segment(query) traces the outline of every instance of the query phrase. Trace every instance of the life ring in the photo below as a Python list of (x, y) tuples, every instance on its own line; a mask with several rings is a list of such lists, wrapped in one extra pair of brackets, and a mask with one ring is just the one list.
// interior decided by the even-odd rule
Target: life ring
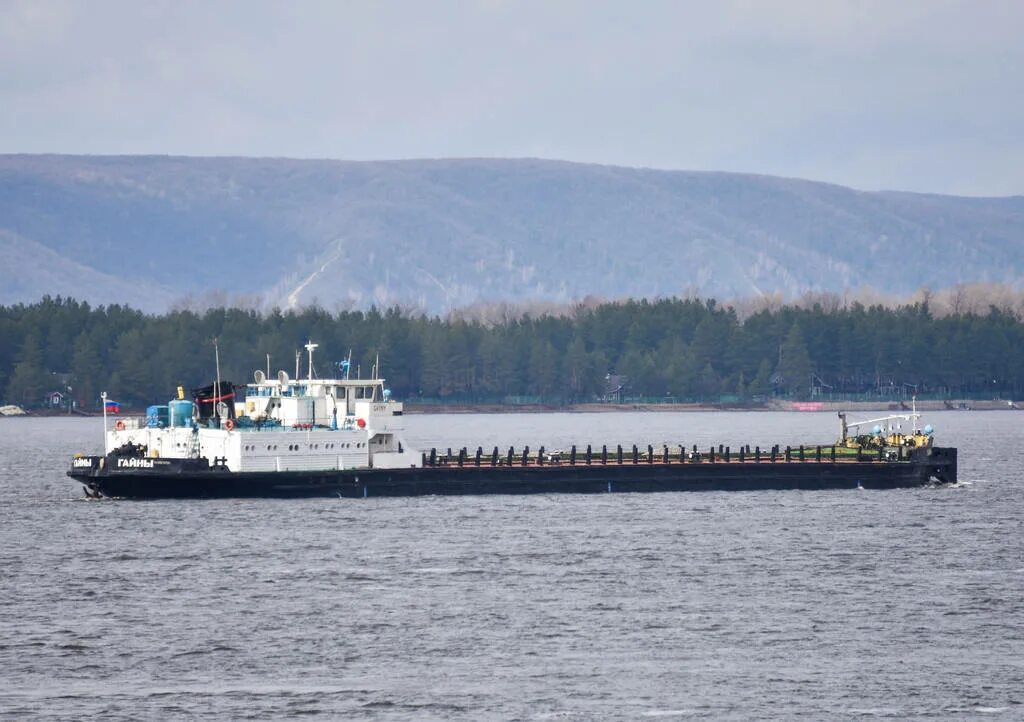
[(122, 420), (117, 420), (114, 426), (115, 430), (119, 431), (123, 431), (126, 427), (124, 421)]
[(227, 419), (224, 424), (225, 429), (229, 431), (233, 430), (235, 427), (235, 422), (231, 419)]

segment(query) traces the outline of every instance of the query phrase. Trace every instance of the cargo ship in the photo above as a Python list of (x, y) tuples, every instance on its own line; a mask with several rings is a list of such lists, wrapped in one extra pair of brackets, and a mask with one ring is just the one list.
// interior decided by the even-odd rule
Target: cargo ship
[[(82, 485), (88, 497), (130, 498), (339, 497), (493, 494), (664, 492), (671, 491), (881, 489), (957, 483), (957, 449), (934, 446), (932, 427), (919, 428), (917, 411), (852, 423), (840, 412), (840, 437), (829, 445), (753, 447), (639, 446), (576, 446), (555, 450), (506, 447), (415, 450), (402, 439), (403, 403), (394, 400), (375, 367), (369, 379), (350, 378), (348, 361), (338, 365), (338, 378), (318, 378), (313, 371), (313, 343), (308, 343), (309, 370), (305, 378), (292, 378), (283, 370), (274, 377), (257, 369), (250, 384), (239, 385), (219, 380), (186, 396), (183, 387), (168, 404), (150, 406), (144, 418), (119, 417), (110, 422), (104, 403), (104, 449), (101, 455), (75, 455), (67, 475)], [(903, 434), (902, 422), (910, 422), (911, 432)]]

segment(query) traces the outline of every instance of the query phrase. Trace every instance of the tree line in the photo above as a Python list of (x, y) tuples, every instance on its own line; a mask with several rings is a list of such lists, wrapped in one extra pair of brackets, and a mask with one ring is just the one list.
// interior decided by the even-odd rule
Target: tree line
[(999, 308), (934, 316), (926, 301), (892, 307), (854, 303), (841, 308), (782, 306), (739, 317), (734, 307), (699, 298), (611, 302), (558, 315), (520, 316), (492, 324), (455, 317), (439, 318), (392, 309), (332, 313), (320, 308), (266, 312), (228, 308), (149, 315), (122, 305), (94, 306), (68, 298), (46, 297), (37, 303), (0, 306), (0, 388), (3, 402), (31, 408), (45, 404), (53, 391), (84, 409), (97, 409), (101, 390), (126, 405), (139, 406), (168, 399), (177, 386), (196, 387), (215, 377), (214, 338), (218, 344), (222, 379), (250, 381), (254, 369), (283, 369), (294, 376), (297, 350), (306, 375), (304, 344), (310, 339), (320, 345), (313, 359), (316, 376), (338, 376), (338, 364), (352, 354), (351, 373), (368, 376), (376, 359), (397, 399), (496, 403), (528, 400), (559, 404), (604, 400), (757, 401), (776, 396), (795, 399), (873, 397), (1021, 398), (1024, 387), (1024, 321), (1017, 313)]

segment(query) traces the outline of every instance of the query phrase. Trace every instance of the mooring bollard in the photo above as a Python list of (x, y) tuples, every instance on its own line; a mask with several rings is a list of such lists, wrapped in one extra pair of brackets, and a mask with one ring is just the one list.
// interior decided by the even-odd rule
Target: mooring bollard
[(522, 466), (527, 466), (529, 458), (529, 447), (528, 445), (524, 447), (522, 459)]

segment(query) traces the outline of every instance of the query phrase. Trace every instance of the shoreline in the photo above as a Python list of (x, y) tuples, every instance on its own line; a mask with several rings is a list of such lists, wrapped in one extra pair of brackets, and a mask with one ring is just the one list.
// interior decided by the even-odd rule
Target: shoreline
[[(910, 413), (911, 404), (871, 401), (844, 402), (836, 401), (811, 402), (772, 401), (756, 405), (681, 403), (649, 404), (637, 403), (614, 404), (610, 403), (586, 403), (563, 405), (534, 404), (514, 405), (490, 404), (421, 404), (405, 402), (404, 413), (408, 415), (447, 414), (519, 414), (542, 413), (606, 413), (629, 412), (657, 413), (682, 412), (720, 413), (741, 412), (782, 412), (802, 413), (828, 411)], [(1023, 410), (1024, 403), (1004, 400), (958, 400), (942, 401), (929, 400), (916, 402), (917, 411), (968, 411)], [(63, 411), (42, 409), (0, 418), (48, 418), (71, 417), (99, 418), (104, 414), (76, 411), (73, 415)], [(144, 415), (130, 412), (110, 416), (128, 417)]]
[[(681, 403), (647, 404), (640, 403), (632, 404), (593, 403), (571, 404), (562, 406), (538, 404), (520, 405), (484, 404), (420, 404), (405, 402), (405, 414), (528, 413), (546, 413), (685, 412), (723, 413), (737, 412), (791, 412), (795, 413), (852, 411), (857, 412), (873, 411), (899, 413), (910, 413), (911, 403), (905, 403), (905, 408), (897, 402), (866, 401), (848, 402), (835, 401), (815, 402), (772, 401), (764, 404), (753, 405)], [(947, 401), (918, 401), (916, 407), (918, 411), (971, 411), (1016, 410), (1024, 409), (1024, 403), (1004, 400), (951, 400)]]

